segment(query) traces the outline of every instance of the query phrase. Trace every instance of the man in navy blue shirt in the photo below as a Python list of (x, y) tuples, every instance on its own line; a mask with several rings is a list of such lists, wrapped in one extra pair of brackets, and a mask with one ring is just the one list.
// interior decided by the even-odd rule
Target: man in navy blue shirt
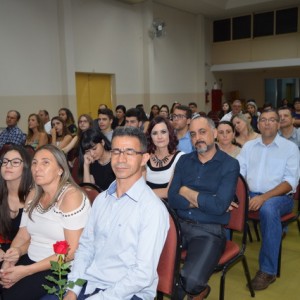
[(207, 297), (210, 289), (207, 283), (224, 250), (226, 242), (224, 226), (228, 223), (230, 215), (228, 209), (234, 197), (239, 173), (239, 164), (237, 160), (231, 157), (224, 152), (218, 149), (215, 143), (215, 139), (217, 134), (214, 123), (211, 119), (204, 117), (197, 117), (191, 121), (190, 128), (191, 139), (196, 151), (182, 156), (179, 160), (175, 168), (174, 176), (169, 191), (168, 197), (170, 206), (175, 209), (180, 220), (182, 230), (184, 247), (187, 251), (187, 255), (182, 269), (180, 274), (181, 282), (181, 287), (179, 291), (179, 299), (183, 299), (186, 293), (193, 299), (203, 299)]

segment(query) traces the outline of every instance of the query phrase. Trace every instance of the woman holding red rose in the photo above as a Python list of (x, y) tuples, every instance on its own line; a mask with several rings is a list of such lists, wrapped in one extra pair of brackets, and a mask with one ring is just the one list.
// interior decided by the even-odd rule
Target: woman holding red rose
[[(30, 192), (26, 201), (21, 223), (20, 228), (16, 237), (12, 242), (11, 247), (4, 256), (4, 261), (0, 275), (1, 284), (3, 285), (3, 300), (18, 300), (22, 299), (31, 300), (36, 300), (47, 293), (41, 284), (50, 284), (45, 278), (46, 275), (51, 275), (50, 266), (50, 261), (56, 261), (57, 258), (54, 252), (53, 245), (58, 241), (66, 240), (70, 247), (67, 251), (66, 261), (72, 260), (82, 231), (86, 223), (90, 209), (90, 203), (88, 199), (72, 179), (64, 153), (56, 147), (52, 145), (45, 145), (37, 150), (33, 158), (31, 169), (34, 182), (34, 187)], [(67, 250), (62, 247), (62, 251)]]

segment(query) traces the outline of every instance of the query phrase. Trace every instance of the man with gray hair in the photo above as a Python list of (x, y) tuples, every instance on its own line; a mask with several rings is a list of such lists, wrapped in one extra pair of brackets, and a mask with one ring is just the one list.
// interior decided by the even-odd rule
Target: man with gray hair
[(135, 127), (126, 126), (115, 129), (112, 137), (111, 163), (116, 179), (105, 192), (101, 193), (94, 201), (90, 217), (81, 237), (69, 278), (74, 282), (79, 278), (85, 279), (87, 283), (82, 289), (77, 286), (67, 292), (64, 300), (103, 299), (129, 299), (133, 300), (154, 299), (158, 282), (157, 267), (161, 252), (163, 248), (169, 227), (169, 215), (163, 203), (147, 185), (142, 174), (143, 169), (149, 158), (147, 151), (147, 139), (143, 132)]
[(25, 142), (26, 137), (25, 135), (17, 125), (20, 118), (21, 117), (19, 112), (15, 110), (9, 110), (7, 114), (6, 120), (7, 128), (1, 132), (0, 137), (0, 149), (2, 148), (4, 144), (10, 144), (23, 145)]
[(183, 299), (186, 293), (192, 299), (203, 299), (207, 297), (210, 291), (210, 287), (207, 284), (224, 250), (226, 242), (225, 231), (224, 227), (229, 221), (230, 214), (228, 209), (234, 197), (239, 173), (239, 165), (238, 161), (219, 149), (215, 143), (217, 133), (214, 122), (210, 119), (202, 116), (191, 119), (190, 128), (190, 133), (193, 144), (196, 150), (191, 153), (183, 155), (176, 164), (173, 180), (169, 189), (168, 198), (170, 206), (175, 210), (179, 218), (182, 230), (183, 240), (183, 247), (187, 250), (187, 255), (183, 266), (180, 273), (181, 285), (179, 289), (179, 299)]
[(242, 114), (242, 103), (241, 101), (237, 99), (238, 100), (234, 100), (231, 107), (232, 107), (232, 110), (228, 113), (224, 115), (220, 121), (231, 121), (232, 117), (239, 114)]

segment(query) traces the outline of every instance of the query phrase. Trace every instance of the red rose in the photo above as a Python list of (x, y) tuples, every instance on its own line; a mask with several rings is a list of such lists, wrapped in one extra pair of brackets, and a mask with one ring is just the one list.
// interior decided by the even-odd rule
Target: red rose
[(62, 254), (66, 255), (68, 252), (70, 246), (69, 245), (67, 241), (59, 241), (54, 244), (53, 245), (54, 252), (57, 254)]

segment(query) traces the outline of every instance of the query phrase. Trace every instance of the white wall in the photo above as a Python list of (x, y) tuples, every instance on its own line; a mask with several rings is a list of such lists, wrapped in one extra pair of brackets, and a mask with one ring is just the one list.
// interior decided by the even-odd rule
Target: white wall
[(36, 112), (40, 109), (47, 109), (52, 114), (56, 113), (58, 102), (61, 102), (61, 66), (59, 49), (58, 30), (57, 1), (49, 0), (1, 0), (0, 13), (0, 98), (1, 105), (0, 118), (0, 127), (5, 126), (5, 122), (6, 112), (10, 109), (16, 109), (20, 111), (21, 115), (21, 127), (27, 131), (27, 118), (30, 113)]

